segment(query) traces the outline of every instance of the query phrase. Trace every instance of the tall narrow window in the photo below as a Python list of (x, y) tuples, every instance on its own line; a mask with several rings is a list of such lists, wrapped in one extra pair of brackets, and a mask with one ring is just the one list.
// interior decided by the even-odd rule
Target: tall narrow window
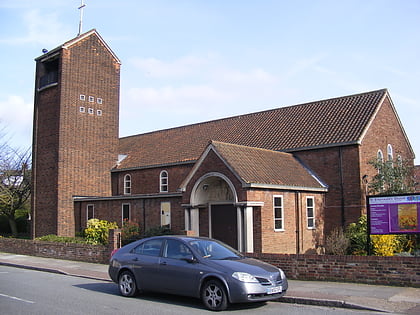
[(391, 162), (392, 164), (393, 160), (393, 149), (391, 144), (388, 144), (387, 147), (387, 158), (388, 162)]
[(167, 171), (161, 171), (160, 176), (160, 192), (168, 192), (168, 175)]
[(378, 150), (377, 154), (377, 158), (378, 162), (383, 162), (383, 154), (381, 150)]
[(127, 194), (125, 195), (131, 194), (131, 176), (128, 174), (124, 176), (124, 194)]
[(94, 218), (94, 205), (92, 204), (88, 204), (86, 209), (87, 213), (86, 215), (87, 221)]
[(274, 210), (274, 227), (275, 231), (279, 231), (284, 230), (284, 220), (283, 201), (283, 197), (281, 196), (274, 196), (273, 204)]
[(129, 221), (131, 218), (130, 204), (128, 203), (124, 204), (122, 204), (122, 224), (123, 226), (124, 222)]
[(310, 229), (314, 229), (315, 227), (315, 210), (314, 197), (307, 197), (306, 200), (306, 204), (307, 222), (307, 228)]
[(161, 226), (164, 226), (170, 228), (171, 222), (171, 206), (170, 202), (161, 202)]

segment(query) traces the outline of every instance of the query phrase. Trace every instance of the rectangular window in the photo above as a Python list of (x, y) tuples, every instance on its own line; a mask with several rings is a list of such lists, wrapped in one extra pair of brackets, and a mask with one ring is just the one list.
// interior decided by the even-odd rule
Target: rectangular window
[(102, 116), (102, 110), (97, 110), (97, 116)]
[(84, 113), (85, 113), (85, 107), (80, 107), (79, 110), (79, 112)]
[(125, 221), (129, 221), (131, 218), (130, 204), (128, 203), (124, 204), (122, 204), (122, 223), (123, 225)]
[(92, 204), (88, 204), (86, 209), (87, 213), (86, 215), (87, 219), (87, 221), (94, 218), (94, 205)]
[(307, 222), (307, 228), (310, 229), (314, 229), (315, 227), (315, 210), (314, 197), (307, 197), (306, 200), (306, 204)]
[(89, 96), (88, 99), (89, 102), (94, 102), (95, 100), (96, 99), (92, 96)]
[(88, 108), (88, 113), (90, 114), (94, 114), (94, 109), (92, 108)]
[(80, 94), (79, 98), (81, 101), (85, 101), (86, 100), (86, 96), (82, 94)]
[(161, 202), (161, 226), (165, 226), (169, 228), (170, 228), (171, 222), (171, 206), (170, 202)]
[(97, 98), (97, 102), (98, 104), (102, 104), (103, 102), (102, 98)]
[(275, 231), (283, 231), (284, 229), (284, 217), (283, 200), (283, 196), (274, 196), (273, 204), (274, 212), (274, 227)]

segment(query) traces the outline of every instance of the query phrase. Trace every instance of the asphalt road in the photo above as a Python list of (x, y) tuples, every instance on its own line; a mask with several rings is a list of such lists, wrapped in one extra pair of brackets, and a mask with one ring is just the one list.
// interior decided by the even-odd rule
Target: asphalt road
[[(156, 294), (144, 294), (134, 298), (127, 298), (120, 296), (116, 284), (105, 281), (100, 281), (82, 278), (10, 267), (0, 266), (0, 314), (4, 315), (35, 314), (86, 314), (143, 314), (152, 315), (201, 314), (205, 313), (216, 314), (203, 308), (200, 300), (176, 296)], [(275, 302), (266, 303), (233, 305), (227, 310), (220, 313), (275, 314), (376, 314), (371, 312), (291, 304)]]

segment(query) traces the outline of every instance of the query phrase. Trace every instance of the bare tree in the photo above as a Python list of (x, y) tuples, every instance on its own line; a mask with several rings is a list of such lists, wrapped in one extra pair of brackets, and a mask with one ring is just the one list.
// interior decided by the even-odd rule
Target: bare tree
[[(30, 149), (23, 152), (12, 149), (7, 142), (1, 141), (0, 142), (0, 214), (7, 216), (11, 231), (14, 236), (18, 233), (15, 215), (17, 210), (24, 208), (30, 196), (31, 186), (31, 158)], [(4, 138), (4, 133), (0, 133), (0, 140)]]

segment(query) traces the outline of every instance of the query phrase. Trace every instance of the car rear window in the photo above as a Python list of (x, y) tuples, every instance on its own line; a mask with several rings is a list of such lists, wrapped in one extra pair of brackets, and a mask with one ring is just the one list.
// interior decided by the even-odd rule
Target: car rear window
[(132, 252), (133, 253), (141, 255), (154, 256), (159, 256), (163, 242), (163, 239), (152, 239), (154, 240), (149, 240), (142, 243), (138, 246), (133, 249)]

